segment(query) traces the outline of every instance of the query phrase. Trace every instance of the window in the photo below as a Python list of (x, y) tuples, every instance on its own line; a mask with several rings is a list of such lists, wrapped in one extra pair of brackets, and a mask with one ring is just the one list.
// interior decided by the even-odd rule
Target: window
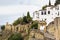
[(58, 15), (59, 17), (59, 13), (58, 11)]
[(44, 15), (46, 15), (46, 11), (45, 10)]
[(46, 19), (45, 20), (46, 22)]
[(50, 14), (50, 11), (48, 11), (48, 14)]
[(41, 15), (43, 15), (43, 12), (41, 12)]

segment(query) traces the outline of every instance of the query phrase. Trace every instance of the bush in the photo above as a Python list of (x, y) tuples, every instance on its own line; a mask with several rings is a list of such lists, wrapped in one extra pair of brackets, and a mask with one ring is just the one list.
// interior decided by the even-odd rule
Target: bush
[(43, 10), (48, 6), (46, 5), (42, 7)]
[(13, 22), (14, 27), (15, 26), (19, 24), (22, 24), (23, 22), (23, 18), (19, 18)]
[(27, 14), (27, 19), (28, 23), (32, 21), (32, 19), (28, 11)]
[(25, 15), (23, 18), (23, 23), (28, 23), (27, 18)]
[(38, 29), (38, 22), (33, 22), (31, 26), (32, 30), (34, 27), (34, 29)]
[(16, 34), (12, 34), (8, 39), (9, 40), (23, 40), (23, 36), (22, 38), (21, 34), (17, 33)]
[(25, 23), (29, 23), (33, 20), (32, 19), (30, 15), (29, 12), (27, 12), (27, 16), (24, 16), (23, 18), (23, 22)]
[(1, 28), (1, 30), (4, 30), (5, 29), (5, 25), (2, 25)]
[(56, 5), (60, 4), (60, 0), (56, 0), (55, 5)]
[(26, 24), (31, 22), (32, 21), (32, 17), (31, 19), (29, 12), (27, 12), (27, 16), (22, 17), (24, 18), (19, 18), (13, 22), (14, 27), (15, 26), (19, 24)]

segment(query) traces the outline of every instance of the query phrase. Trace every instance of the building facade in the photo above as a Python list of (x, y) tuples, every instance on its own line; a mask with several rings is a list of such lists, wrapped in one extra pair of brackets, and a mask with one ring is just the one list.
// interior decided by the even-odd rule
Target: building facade
[(52, 21), (55, 19), (53, 18), (60, 17), (60, 4), (59, 4), (55, 6), (56, 5), (51, 5), (51, 4), (50, 0), (49, 1), (49, 5), (46, 5), (45, 8), (37, 11), (33, 12), (33, 20), (40, 20), (38, 21), (43, 20), (45, 20), (47, 23), (47, 25)]

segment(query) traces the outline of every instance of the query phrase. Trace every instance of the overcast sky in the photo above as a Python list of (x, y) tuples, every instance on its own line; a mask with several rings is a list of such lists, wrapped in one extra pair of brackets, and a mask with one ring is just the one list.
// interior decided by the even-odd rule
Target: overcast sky
[[(47, 4), (48, 6), (49, 0), (0, 0), (0, 25), (2, 25), (6, 23), (7, 22), (11, 23), (19, 17), (22, 17), (24, 13), (25, 16), (26, 14), (26, 12), (29, 11), (31, 16), (32, 16), (32, 13), (37, 10), (41, 9), (42, 6)], [(51, 0), (52, 6), (54, 4), (55, 0)]]

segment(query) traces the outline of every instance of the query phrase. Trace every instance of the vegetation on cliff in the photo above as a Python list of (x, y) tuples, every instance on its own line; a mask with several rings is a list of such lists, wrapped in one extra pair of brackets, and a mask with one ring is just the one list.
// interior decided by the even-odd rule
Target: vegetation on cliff
[(31, 22), (32, 20), (31, 16), (30, 16), (29, 12), (27, 12), (27, 16), (25, 16), (21, 18), (21, 17), (14, 21), (13, 24), (15, 26), (19, 24), (26, 24)]
[(12, 34), (8, 39), (9, 40), (23, 40), (23, 38), (20, 33), (14, 33), (16, 34)]
[(5, 29), (5, 25), (2, 25), (1, 28), (1, 30), (4, 30)]
[(31, 26), (32, 29), (38, 29), (38, 22), (37, 21), (33, 21), (32, 25)]
[(42, 7), (43, 10), (48, 6), (46, 5)]

